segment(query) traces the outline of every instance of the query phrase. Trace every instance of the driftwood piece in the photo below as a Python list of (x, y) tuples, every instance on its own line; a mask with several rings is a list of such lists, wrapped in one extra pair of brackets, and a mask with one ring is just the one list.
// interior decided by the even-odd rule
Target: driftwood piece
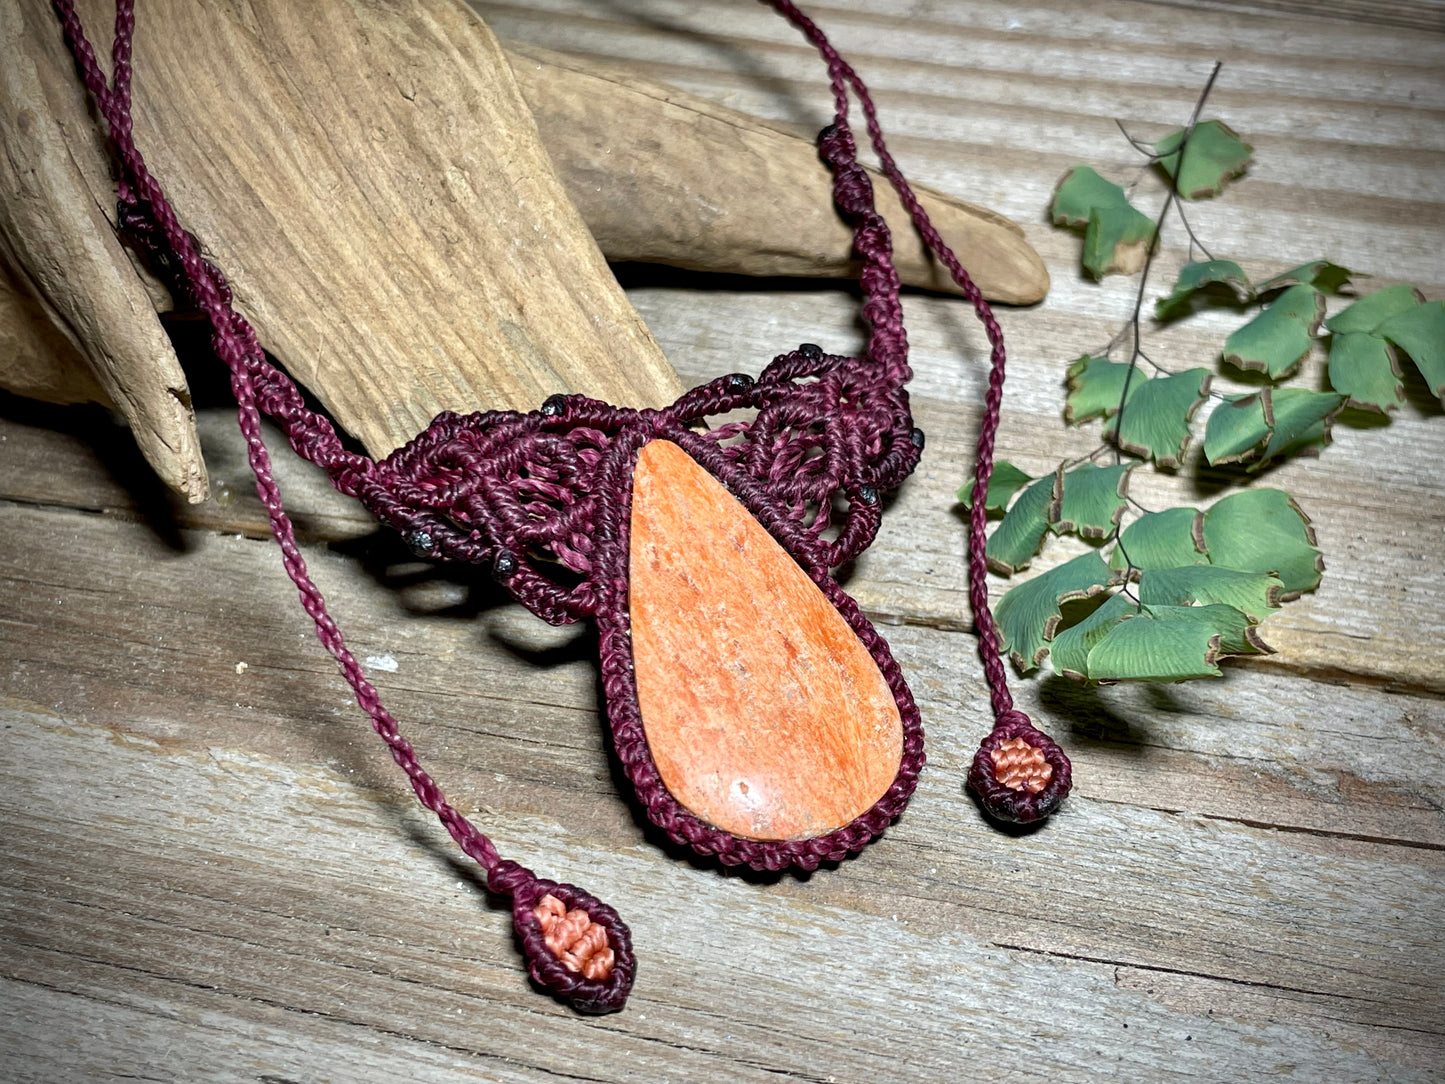
[[(136, 44), (138, 141), (187, 225), (228, 273), (238, 301), (271, 351), (372, 453), (384, 453), (406, 440), (442, 409), (531, 408), (560, 388), (647, 406), (668, 403), (682, 388), (561, 188), (495, 39), (461, 3), (382, 5), (354, 0), (299, 6), (268, 0), (237, 4), (156, 0), (140, 23)], [(47, 4), (26, 0), (23, 46), (64, 125), (94, 127)], [(68, 202), (109, 206), (112, 183), (103, 170), (90, 170)], [(90, 32), (106, 41), (109, 4), (80, 4)]]
[[(442, 409), (529, 408), (559, 389), (648, 406), (671, 401), (681, 386), (607, 271), (551, 174), (488, 30), (460, 8), (382, 13), (363, 3), (332, 0), (325, 18), (303, 19), (265, 2), (234, 11), (217, 4), (181, 5), (142, 24), (136, 130), (187, 221), (234, 280), (238, 298), (270, 349), (374, 453), (390, 451)], [(0, 387), (56, 402), (97, 400), (119, 408), (162, 478), (195, 501), (207, 490), (184, 377), (144, 295), (154, 284), (132, 272), (103, 209), (113, 203), (102, 143), (45, 4), (31, 0), (5, 15), (6, 53), (22, 59), (7, 76), (2, 125), (9, 153), (0, 282)], [(841, 275), (850, 273), (851, 235), (832, 208), (828, 176), (809, 141), (691, 95), (545, 50), (521, 46), (510, 57), (566, 188), (610, 257), (749, 274)], [(1012, 222), (947, 197), (924, 191), (924, 203), (991, 297), (1008, 301), (1036, 301), (1048, 288), (1044, 266)], [(910, 284), (947, 289), (911, 229), (898, 231), (899, 269)], [(232, 59), (218, 78), (194, 79), (196, 58), (223, 54)], [(878, 178), (880, 208), (896, 223), (905, 218), (890, 187)], [(86, 22), (102, 41), (108, 11), (91, 3)], [(47, 141), (29, 146), (38, 123)]]
[[(830, 175), (811, 141), (759, 119), (612, 66), (511, 41), (506, 45), (519, 85), (567, 189), (608, 259), (653, 262), (694, 269), (764, 276), (836, 277), (857, 275), (850, 230), (833, 207)], [(921, 186), (917, 191), (928, 214), (989, 300), (1028, 305), (1043, 299), (1049, 287), (1049, 274), (1018, 226), (1006, 217)], [(947, 271), (931, 259), (887, 179), (871, 170), (879, 210), (894, 227), (895, 262), (906, 285), (958, 293)]]
[(77, 345), (65, 335), (34, 292), (18, 283), (11, 266), (0, 260), (0, 385), (12, 393), (53, 403), (111, 402)]
[[(0, 278), (0, 353), (6, 359), (7, 387), (60, 400), (96, 397), (97, 391), (126, 414), (142, 450), (165, 483), (195, 501), (205, 498), (207, 483), (184, 376), (144, 288), (100, 208), (114, 202), (95, 191), (93, 181), (106, 175), (98, 140), (90, 137), (73, 70), (56, 70), (57, 58), (33, 47), (36, 14), (55, 19), (36, 2), (23, 10), (7, 5), (0, 12), (0, 108), (0, 255), (9, 268)], [(36, 326), (35, 317), (48, 309), (46, 325)], [(58, 73), (69, 78), (69, 88), (57, 80)], [(89, 367), (76, 364), (82, 355)]]

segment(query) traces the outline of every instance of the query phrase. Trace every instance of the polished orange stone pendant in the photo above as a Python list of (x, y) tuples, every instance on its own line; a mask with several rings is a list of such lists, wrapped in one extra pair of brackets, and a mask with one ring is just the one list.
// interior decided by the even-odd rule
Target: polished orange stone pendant
[(630, 523), (629, 607), (638, 698), (647, 743), (664, 785), (684, 808), (722, 831), (755, 840), (800, 840), (824, 835), (852, 822), (881, 798), (897, 776), (902, 753), (902, 726), (896, 702), (877, 664), (836, 609), (801, 568), (729, 492), (673, 442), (655, 439), (642, 449), (634, 471)]
[(626, 732), (613, 718), (620, 753), (653, 819), (689, 845), (767, 869), (839, 857), (869, 841), (902, 809), (923, 760), (917, 714), (884, 643), (825, 571), (811, 577), (731, 492), (672, 440), (653, 439), (637, 455), (632, 481), (628, 547), (628, 605), (632, 680), (641, 741), (629, 754)]

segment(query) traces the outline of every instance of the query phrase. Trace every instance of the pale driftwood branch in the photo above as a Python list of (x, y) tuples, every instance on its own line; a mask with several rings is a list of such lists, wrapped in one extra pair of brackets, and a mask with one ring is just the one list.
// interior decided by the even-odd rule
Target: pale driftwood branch
[(0, 386), (15, 394), (54, 403), (100, 402), (113, 405), (77, 346), (62, 333), (33, 292), (16, 281), (10, 268), (0, 261)]
[[(530, 408), (560, 389), (643, 405), (662, 405), (681, 392), (677, 379), (562, 190), (494, 37), (460, 2), (377, 5), (345, 0), (300, 6), (265, 0), (238, 7), (216, 1), (155, 0), (136, 42), (136, 132), (155, 174), (163, 178), (180, 216), (229, 275), (238, 301), (273, 354), (376, 454), (400, 445), (443, 409)], [(26, 0), (23, 54), (32, 57), (47, 95), (89, 128), (82, 93), (43, 0)], [(92, 168), (68, 203), (107, 206), (113, 199), (110, 177)], [(91, 31), (108, 39), (109, 3), (80, 4)], [(107, 320), (93, 337), (112, 334)]]
[[(607, 65), (526, 44), (508, 43), (508, 55), (546, 146), (571, 196), (609, 259), (653, 262), (700, 270), (758, 275), (839, 277), (856, 275), (851, 231), (833, 208), (830, 175), (811, 141), (753, 117)], [(1050, 281), (1043, 262), (1015, 223), (1000, 215), (927, 188), (917, 189), (926, 210), (988, 299), (1017, 304), (1034, 304), (1046, 295)], [(947, 272), (930, 258), (888, 181), (871, 170), (879, 210), (894, 227), (895, 262), (906, 285), (958, 293)]]
[[(56, 70), (56, 57), (36, 48), (36, 14), (54, 18), (36, 2), (21, 10), (7, 4), (0, 12), (0, 103), (0, 253), (9, 268), (0, 287), (0, 347), (14, 376), (5, 382), (17, 391), (50, 392), (50, 398), (92, 398), (98, 390), (127, 417), (142, 451), (164, 481), (192, 501), (205, 498), (207, 483), (184, 377), (146, 291), (100, 208), (114, 201), (99, 198), (92, 181), (105, 177), (105, 162), (77, 94), (64, 92), (56, 76), (74, 74)], [(47, 312), (49, 326), (34, 326), (40, 312)]]

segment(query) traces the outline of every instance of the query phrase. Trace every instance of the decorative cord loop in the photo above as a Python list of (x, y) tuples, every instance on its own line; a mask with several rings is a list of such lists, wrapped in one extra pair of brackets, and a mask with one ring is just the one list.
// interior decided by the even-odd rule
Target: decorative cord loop
[[(536, 878), (531, 872), (508, 860), (500, 860), (488, 875), (488, 888), (513, 900), (513, 925), (534, 981), (571, 1004), (578, 1011), (594, 1014), (614, 1012), (623, 1008), (635, 977), (636, 967), (629, 930), (615, 910), (577, 886)], [(544, 915), (553, 914), (559, 905), (564, 917), (576, 913), (586, 917), (587, 923), (604, 933), (611, 964), (597, 978), (589, 977), (584, 967), (576, 967), (548, 943), (550, 920), (544, 925)]]
[(1071, 789), (1071, 763), (1059, 746), (1039, 729), (1021, 712), (1010, 710), (1001, 715), (994, 730), (984, 738), (972, 762), (968, 777), (968, 785), (989, 815), (998, 821), (1025, 824), (1046, 818), (1055, 811)]

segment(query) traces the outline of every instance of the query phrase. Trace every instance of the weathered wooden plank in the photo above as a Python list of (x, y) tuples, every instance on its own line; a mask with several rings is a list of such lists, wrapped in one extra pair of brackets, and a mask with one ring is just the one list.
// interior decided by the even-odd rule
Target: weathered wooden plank
[(7, 1079), (17, 1084), (51, 1084), (61, 1081), (179, 1080), (276, 1084), (302, 1080), (322, 1082), (456, 1081), (515, 1082), (537, 1080), (537, 1072), (524, 1064), (488, 1056), (484, 1050), (456, 1051), (422, 1039), (376, 1031), (361, 1038), (353, 1022), (256, 999), (236, 997), (75, 955), (37, 953), (32, 961), (15, 955), (17, 977), (0, 980)]
[[(1434, 844), (1445, 843), (1437, 801), (1415, 792), (1419, 781), (1444, 764), (1421, 759), (1417, 730), (1437, 714), (1434, 702), (1372, 694), (1368, 689), (1296, 684), (1251, 665), (1232, 669), (1229, 680), (1175, 688), (1086, 691), (1055, 679), (1016, 685), (1025, 705), (1068, 743), (1080, 765), (1080, 791), (1116, 801), (1122, 793), (1142, 804), (1287, 827)], [(49, 466), (40, 477), (18, 468), (4, 480), (11, 493), (33, 493), (78, 479), (84, 483), (64, 497), (75, 506), (141, 514), (131, 495), (59, 435), (27, 426), (10, 426), (4, 446), (8, 458), (19, 450), (17, 468), (43, 460)], [(445, 574), (425, 574), (418, 568), (387, 580), (405, 591), (405, 611), (394, 615), (392, 628), (372, 623), (367, 632), (412, 669), (418, 660), (435, 657), (451, 662), (475, 649), (475, 634), (460, 626), (441, 647), (422, 643), (432, 632), (411, 627), (408, 614), (490, 606), (490, 599), (467, 606), (474, 583)], [(932, 657), (929, 639), (897, 632), (891, 634), (900, 652), (911, 651), (914, 686), (930, 699), (963, 712), (982, 702), (971, 643), (965, 640), (941, 659)], [(314, 478), (314, 472), (283, 460), (282, 481), (292, 496), (309, 477), (314, 484), (294, 498), (303, 527), (330, 537), (361, 537), (371, 526)], [(186, 524), (262, 536), (262, 516), (239, 497), (228, 506), (171, 504)], [(255, 587), (218, 571), (193, 581), (211, 584), (212, 594), (201, 601), (201, 615), (253, 592)], [(951, 773), (961, 778), (963, 757), (976, 739), (977, 720), (941, 737), (929, 720), (935, 742), (953, 749)], [(97, 567), (115, 563), (114, 543), (102, 536), (94, 554), (83, 556), (69, 582), (88, 583)], [(196, 648), (195, 667), (216, 674), (242, 659), (205, 658), (206, 630), (187, 629), (181, 637)], [(272, 579), (280, 619), (286, 619), (290, 592), (263, 555), (254, 575)], [(507, 693), (522, 703), (534, 695), (526, 665), (505, 676)], [(520, 643), (539, 633), (522, 614), (506, 618), (506, 639)], [(172, 635), (168, 610), (153, 611), (142, 640)], [(202, 433), (229, 436), (229, 418), (201, 411)], [(74, 649), (63, 639), (30, 650), (64, 659)], [(71, 557), (61, 554), (59, 567), (44, 577), (65, 579)], [(574, 709), (585, 711), (589, 703), (585, 675)], [(967, 623), (956, 608), (952, 620), (935, 620), (946, 629)], [(167, 569), (143, 576), (161, 590)], [(444, 678), (444, 670), (417, 679), (420, 688)], [(569, 656), (584, 662), (590, 647), (579, 643)], [(330, 673), (319, 658), (307, 672), (318, 677)], [(285, 712), (287, 691), (265, 709)], [(320, 516), (313, 501), (336, 508), (336, 516)], [(266, 656), (245, 652), (254, 673)], [(157, 559), (155, 553), (136, 553), (138, 565)], [(389, 559), (405, 561), (405, 555), (392, 546)], [(207, 442), (212, 463), (229, 462), (214, 452)], [(397, 638), (413, 643), (402, 653)], [(301, 629), (296, 643), (309, 641)]]
[[(203, 455), (216, 457), (210, 465), (210, 499), (197, 505), (174, 499), (148, 475), (127, 429), (115, 423), (97, 406), (61, 408), (0, 394), (0, 498), (17, 502), (101, 512), (131, 520), (144, 519), (161, 531), (182, 527), (270, 537), (270, 523), (255, 491), (255, 480), (246, 462), (234, 408), (203, 408), (195, 414)], [(376, 531), (376, 521), (355, 502), (338, 495), (321, 472), (293, 456), (277, 429), (266, 429), (275, 474), (300, 538), (336, 542), (365, 536)]]
[[(1437, 702), (1354, 690), (1339, 714), (1339, 690), (1313, 683), (1235, 675), (1230, 693), (1215, 700), (1190, 690), (1141, 690), (1148, 737), (1129, 739), (1127, 708), (1078, 722), (1081, 792), (1060, 827), (1029, 838), (1023, 883), (1010, 870), (1021, 844), (982, 825), (960, 784), (983, 719), (981, 689), (969, 675), (971, 639), (959, 633), (908, 627), (893, 638), (930, 725), (933, 759), (916, 801), (927, 812), (909, 817), (891, 835), (905, 850), (870, 854), (847, 887), (820, 877), (822, 898), (879, 914), (913, 891), (924, 864), (953, 870), (958, 882), (934, 901), (949, 925), (1002, 941), (1016, 928), (1027, 946), (1255, 982), (1246, 961), (1257, 951), (1297, 958), (1271, 960), (1272, 983), (1329, 991), (1343, 974), (1353, 986), (1381, 961), (1354, 963), (1358, 930), (1345, 912), (1368, 904), (1343, 888), (1359, 879), (1426, 904), (1440, 870), (1440, 764), (1445, 716)], [(161, 549), (147, 531), (90, 516), (11, 507), (2, 516), (9, 537), (48, 538), (53, 557), (32, 553), (6, 562), (4, 618), (14, 695), (81, 719), (114, 719), (123, 740), (242, 748), (259, 756), (339, 763), (376, 789), (398, 793), (389, 762), (348, 703), (344, 688), (311, 638), (265, 543), (204, 535), (169, 568), (136, 554)], [(558, 816), (577, 830), (634, 847), (644, 838), (616, 794), (597, 724), (589, 636), (550, 630), (511, 609), (491, 615), (490, 632), (517, 653), (477, 643), (475, 630), (453, 617), (406, 621), (397, 610), (426, 596), (397, 599), (353, 562), (318, 551), (311, 561), (358, 653), (383, 667), (376, 680), (444, 778), (507, 815)], [(1252, 773), (1272, 776), (1269, 790), (1290, 789), (1315, 823), (1291, 824), (1312, 831), (1282, 836), (1208, 817), (1272, 824), (1270, 793), (1251, 794)], [(1339, 719), (1337, 730), (1220, 718), (1270, 701), (1283, 685), (1297, 698), (1291, 716)], [(1245, 874), (1256, 887), (1274, 883), (1307, 902), (1277, 926), (1237, 880)], [(1403, 1005), (1422, 999), (1428, 982), (1398, 963), (1388, 969), (1391, 998)], [(1157, 922), (1181, 896), (1212, 900), (1211, 908), (1184, 907), (1172, 933)], [(517, 655), (549, 645), (554, 663), (540, 688), (535, 664)], [(1120, 865), (1100, 864), (1100, 855), (1129, 855), (1139, 832), (1161, 837)], [(107, 584), (97, 570), (126, 550), (127, 577)], [(1157, 743), (1176, 767), (1158, 779), (1148, 769)], [(1377, 789), (1408, 813), (1397, 824), (1375, 804)], [(1374, 850), (1339, 835), (1424, 844)], [(1413, 724), (1401, 729), (1380, 705), (1400, 701)], [(215, 596), (187, 599), (189, 581), (207, 583)], [(430, 585), (445, 603), (456, 595), (444, 583)], [(1116, 728), (1092, 742), (1090, 725)], [(955, 907), (983, 908), (981, 916), (961, 917)], [(1094, 913), (1103, 898), (1112, 913), (1107, 920)]]
[[(1240, 665), (1221, 681), (1165, 688), (1085, 690), (1064, 681), (1015, 682), (1020, 701), (1070, 745), (1080, 762), (1080, 788), (1101, 798), (1289, 827), (1438, 845), (1445, 842), (1438, 780), (1445, 775), (1438, 734), (1445, 712), (1436, 700), (1291, 679), (1285, 674)], [(141, 660), (126, 676), (127, 711), (165, 719), (178, 665), (209, 677), (187, 715), (221, 735), (234, 725), (233, 701), (244, 696), (248, 715), (275, 722), (306, 711), (345, 731), (352, 724), (348, 694), (317, 650), (269, 544), (183, 532), (166, 538), (140, 525), (117, 532), (103, 519), (12, 506), (3, 516), (12, 537), (34, 542), (0, 563), (11, 586), (3, 612), (24, 629), (14, 633), (16, 678), (36, 697), (69, 672), (91, 673), (104, 689), (110, 650), (118, 643)], [(453, 698), (481, 694), (506, 715), (500, 725), (472, 724), (498, 746), (488, 753), (511, 763), (510, 727), (524, 724), (590, 753), (597, 749), (590, 633), (580, 629), (551, 630), (510, 606), (482, 572), (428, 570), (389, 535), (347, 547), (360, 566), (323, 552), (312, 560), (318, 575), (337, 577), (337, 612), (360, 654), (396, 659), (399, 672), (380, 676), (396, 696), (419, 696), (418, 718), (446, 717)], [(922, 626), (889, 630), (918, 696), (929, 705), (934, 764), (960, 780), (983, 725), (984, 696), (972, 638)], [(93, 599), (90, 611), (52, 606), (54, 592), (81, 592)], [(126, 575), (116, 594), (96, 596), (118, 568)], [(513, 655), (488, 653), (486, 636), (511, 646)], [(276, 752), (317, 756), (321, 749), (283, 746)], [(233, 624), (251, 631), (237, 644)], [(481, 616), (486, 634), (465, 618)], [(547, 717), (565, 711), (566, 726)]]
[[(1269, 618), (1264, 635), (1281, 653), (1248, 663), (1253, 668), (1277, 667), (1335, 680), (1362, 681), (1437, 692), (1445, 691), (1445, 622), (1430, 585), (1445, 577), (1445, 551), (1429, 541), (1445, 533), (1445, 481), (1432, 469), (1441, 426), (1438, 415), (1413, 407), (1382, 428), (1338, 428), (1336, 444), (1319, 459), (1293, 463), (1271, 474), (1270, 482), (1294, 493), (1315, 523), (1328, 568), (1320, 590)], [(934, 362), (918, 376), (917, 419), (933, 438), (923, 466), (895, 501), (876, 546), (859, 560), (851, 588), (870, 613), (910, 622), (963, 628), (970, 620), (954, 490), (970, 469), (981, 373), (955, 363), (957, 386), (944, 388), (944, 362)], [(12, 498), (136, 512), (140, 504), (73, 444), (64, 452), (53, 433), (5, 422), (7, 470), (0, 492)], [(1050, 468), (1050, 458), (1087, 453), (1098, 431), (1065, 431), (1059, 420), (1064, 391), (1056, 382), (1061, 362), (1039, 363), (1026, 326), (1009, 390), (1000, 454), (1037, 473)], [(268, 530), (228, 412), (201, 415), (203, 446), (226, 504), (172, 510), (179, 523), (263, 535)], [(333, 538), (354, 537), (367, 530), (365, 516), (330, 492), (315, 471), (283, 454), (277, 458), (281, 481), (304, 536)], [(1197, 490), (1189, 477), (1164, 478), (1137, 471), (1133, 490), (1150, 508), (1212, 500), (1216, 494)], [(913, 333), (919, 352), (941, 346), (960, 313), (935, 300), (914, 304)], [(669, 334), (683, 335), (666, 290), (648, 289), (637, 298), (640, 310)], [(791, 300), (804, 334), (819, 330), (819, 313), (841, 315), (849, 299), (810, 294), (811, 313), (796, 294)], [(709, 302), (719, 324), (744, 323), (756, 307), (755, 294), (714, 295)], [(736, 356), (703, 358), (694, 377), (739, 366)], [(1047, 545), (1039, 569), (1076, 552), (1067, 541)], [(738, 354), (765, 355), (760, 333), (743, 334)], [(116, 434), (104, 446), (105, 457), (125, 456), (123, 435)], [(138, 471), (124, 477), (153, 506)], [(50, 461), (61, 454), (78, 469), (58, 471)], [(1011, 332), (1021, 314), (1004, 314)], [(995, 578), (995, 598), (1008, 585)], [(85, 422), (87, 435), (104, 432)]]
[[(1333, 1000), (1302, 991), (1224, 983), (1164, 971), (1115, 966), (1110, 970), (1116, 987), (1133, 990), (1172, 1007), (1193, 1012), (1209, 1022), (1219, 1017), (1271, 1021), (1288, 1019), (1332, 1041), (1352, 1044), (1429, 1076), (1438, 1073), (1439, 1043), (1405, 1031), (1396, 1037), (1377, 1029), (1360, 1028), (1340, 1018)], [(1279, 1064), (1268, 1051), (1263, 1051), (1253, 1077), (1266, 1078)], [(1139, 1035), (1138, 1042), (1158, 1041), (1157, 1037)], [(1346, 1077), (1352, 1070), (1342, 1069), (1337, 1072)]]
[[(1368, 26), (1394, 26), (1434, 31), (1445, 31), (1445, 6), (1437, 0), (1404, 0), (1398, 3), (1358, 3), (1341, 0), (1210, 0), (1205, 5), (1193, 0), (1177, 0), (1182, 6), (1193, 8), (1207, 7), (1246, 12), (1276, 12), (1344, 20)], [(1176, 0), (1155, 0), (1161, 3), (1172, 3)]]
[[(31, 711), (7, 712), (6, 769), (42, 748), (49, 770), (6, 796), (7, 931), (6, 978), (104, 1005), (152, 1014), (165, 1005), (225, 1040), (284, 1018), (301, 1054), (324, 1057), (342, 1023), (387, 1054), (425, 1044), (420, 1073), (439, 1056), (484, 1058), (481, 1068), (610, 1078), (721, 1073), (752, 1081), (783, 1070), (814, 1079), (872, 1079), (902, 1058), (916, 1072), (943, 1071), (976, 1044), (986, 1080), (1032, 1069), (1089, 1076), (1102, 1038), (1128, 1028), (1139, 1035), (1109, 1047), (1130, 1075), (1175, 1079), (1245, 1073), (1266, 1056), (1307, 1080), (1337, 1063), (1363, 1079), (1386, 1072), (1422, 1079), (1394, 1059), (1419, 1062), (1438, 1038), (1387, 1036), (1397, 1050), (1358, 1048), (1283, 1017), (1274, 1023), (1169, 1009), (1110, 975), (1117, 957), (1088, 962), (1002, 947), (1039, 936), (1034, 923), (1014, 915), (1017, 938), (983, 937), (960, 924), (970, 913), (948, 897), (963, 878), (999, 865), (1016, 883), (1028, 879), (1013, 842), (992, 833), (996, 854), (927, 870), (879, 898), (860, 862), (810, 879), (761, 884), (678, 865), (660, 851), (628, 847), (598, 863), (600, 840), (544, 817), (499, 815), (497, 835), (515, 852), (581, 878), (624, 909), (648, 954), (630, 1015), (596, 1022), (576, 1017), (528, 992), (506, 937), (506, 915), (485, 906), (420, 814), (356, 789), (336, 769), (283, 763), (232, 747), (170, 746)], [(1299, 866), (1278, 871), (1276, 908), (1298, 920), (1330, 898), (1340, 909), (1392, 913), (1388, 876), (1373, 903), (1326, 886), (1301, 900), (1289, 891), (1317, 871)], [(1243, 858), (1244, 894), (1269, 886), (1251, 866), (1278, 857), (1265, 834), (1226, 828), (1225, 849)], [(62, 1016), (30, 1043), (54, 1065), (83, 1055), (82, 1019)], [(1240, 869), (1200, 867), (1188, 852), (1175, 859), (1181, 879), (1210, 878), (1216, 905), (1229, 909)], [(1394, 925), (1379, 944), (1351, 929), (1361, 972), (1399, 956)], [(1403, 1023), (1399, 1003), (1380, 1004), (1376, 969), (1354, 990), (1356, 1015), (1382, 1010)], [(1182, 923), (1178, 910), (1164, 907), (1149, 917), (1165, 930)], [(133, 1054), (176, 1064), (158, 1049), (164, 1030)], [(1052, 926), (1067, 909), (1059, 900), (1037, 922)], [(876, 850), (910, 850), (901, 830)], [(1209, 851), (1216, 828), (1185, 835)], [(264, 1046), (245, 1057), (269, 1073)], [(277, 892), (277, 863), (285, 867), (285, 890)], [(882, 907), (858, 908), (860, 891)]]

